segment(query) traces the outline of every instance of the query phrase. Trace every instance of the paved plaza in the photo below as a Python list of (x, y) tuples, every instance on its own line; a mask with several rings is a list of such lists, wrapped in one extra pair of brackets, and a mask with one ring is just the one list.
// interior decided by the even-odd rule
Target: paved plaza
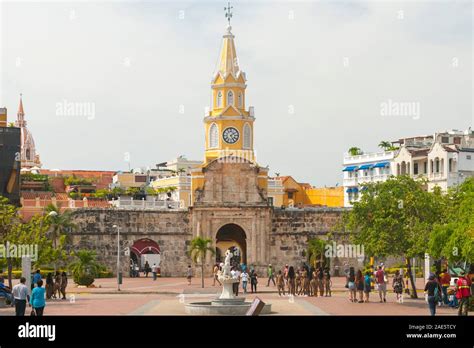
[[(98, 279), (94, 282), (96, 288), (79, 288), (75, 285), (69, 285), (68, 290), (68, 300), (59, 300), (53, 299), (48, 301), (45, 310), (45, 315), (185, 315), (184, 304), (191, 302), (199, 302), (211, 300), (221, 293), (221, 286), (212, 286), (212, 279), (205, 279), (205, 288), (201, 288), (200, 279), (194, 277), (192, 285), (188, 285), (186, 278), (158, 278), (155, 282), (150, 278), (125, 278), (120, 292), (117, 291), (116, 278)], [(280, 297), (273, 285), (266, 287), (266, 279), (260, 280), (257, 294), (245, 294), (246, 300), (250, 301), (257, 296), (264, 301), (272, 304), (272, 315), (429, 315), (428, 307), (424, 300), (423, 293), (423, 282), (419, 278), (417, 283), (419, 299), (415, 300), (406, 297), (403, 304), (396, 303), (395, 296), (392, 292), (388, 293), (387, 303), (379, 303), (378, 293), (371, 292), (371, 303), (353, 303), (348, 300), (348, 293), (344, 287), (345, 281), (342, 277), (333, 279), (333, 297), (307, 297), (303, 296), (289, 297)], [(457, 315), (456, 310), (448, 307), (438, 307), (438, 315)], [(14, 315), (14, 307), (0, 308), (0, 316)]]

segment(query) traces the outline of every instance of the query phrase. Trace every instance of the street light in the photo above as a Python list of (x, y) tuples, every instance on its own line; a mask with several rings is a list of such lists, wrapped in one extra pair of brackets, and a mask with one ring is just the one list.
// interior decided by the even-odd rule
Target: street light
[(114, 226), (112, 227), (117, 229), (117, 290), (120, 291), (121, 278), (120, 265), (120, 227), (116, 225), (112, 225)]

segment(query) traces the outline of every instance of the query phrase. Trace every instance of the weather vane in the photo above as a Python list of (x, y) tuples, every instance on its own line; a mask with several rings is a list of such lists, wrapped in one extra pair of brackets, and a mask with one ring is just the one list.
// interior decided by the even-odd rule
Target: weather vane
[(230, 27), (230, 21), (232, 17), (232, 13), (231, 11), (233, 8), (234, 7), (230, 5), (230, 2), (228, 2), (228, 6), (223, 9), (226, 11), (225, 16), (227, 19)]

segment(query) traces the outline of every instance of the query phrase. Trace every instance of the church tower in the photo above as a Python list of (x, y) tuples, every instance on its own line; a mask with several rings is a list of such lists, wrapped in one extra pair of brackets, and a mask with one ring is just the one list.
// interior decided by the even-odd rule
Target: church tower
[(20, 93), (20, 99), (19, 106), (17, 114), (17, 119), (14, 126), (20, 128), (21, 132), (21, 168), (32, 169), (30, 168), (36, 167), (41, 168), (41, 163), (40, 158), (38, 154), (36, 154), (35, 143), (33, 137), (31, 133), (28, 129), (24, 111), (22, 99), (22, 95)]
[(230, 156), (241, 157), (254, 163), (255, 159), (253, 148), (253, 136), (254, 114), (253, 107), (246, 108), (246, 101), (245, 92), (247, 87), (245, 74), (240, 67), (235, 46), (234, 37), (230, 23), (231, 13), (227, 11), (226, 15), (229, 21), (223, 40), (218, 62), (217, 68), (211, 80), (212, 104), (204, 119), (205, 129), (205, 163), (221, 157)]

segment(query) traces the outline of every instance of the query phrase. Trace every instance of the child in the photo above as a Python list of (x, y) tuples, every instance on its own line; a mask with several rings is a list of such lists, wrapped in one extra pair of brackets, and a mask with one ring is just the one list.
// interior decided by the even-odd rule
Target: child
[(453, 308), (457, 308), (458, 306), (458, 301), (455, 295), (455, 290), (451, 288), (448, 288), (447, 292), (448, 296), (448, 306)]
[(191, 265), (188, 265), (187, 274), (188, 285), (191, 285), (192, 271)]
[(281, 270), (279, 270), (276, 279), (277, 287), (279, 295), (280, 296), (281, 296), (281, 292), (283, 292), (283, 296), (285, 296), (285, 284), (284, 275), (283, 275)]
[(365, 299), (364, 302), (369, 302), (369, 295), (371, 291), (371, 282), (372, 284), (371, 272), (367, 271), (364, 278), (364, 295)]

